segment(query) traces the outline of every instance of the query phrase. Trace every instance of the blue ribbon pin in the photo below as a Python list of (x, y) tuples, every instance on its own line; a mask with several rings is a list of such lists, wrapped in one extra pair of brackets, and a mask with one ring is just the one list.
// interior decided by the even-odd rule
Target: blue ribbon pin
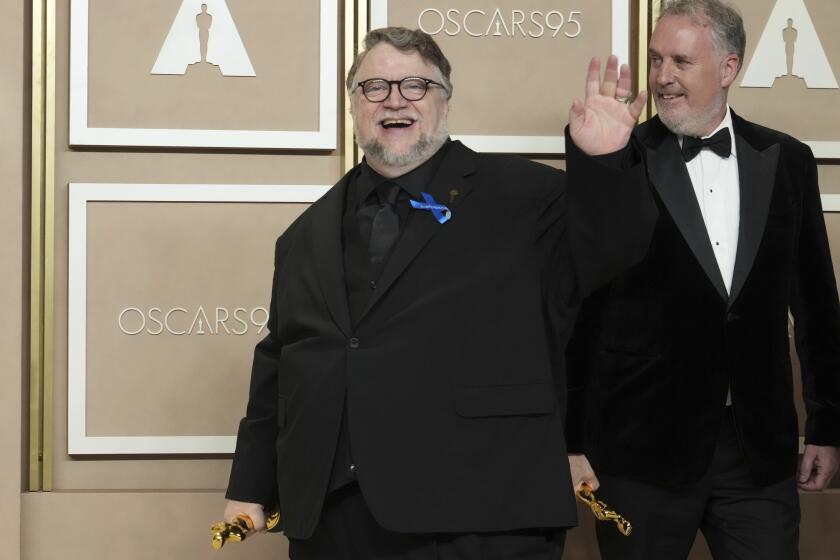
[(452, 214), (448, 207), (442, 204), (437, 203), (430, 194), (423, 192), (421, 194), (424, 202), (410, 200), (411, 207), (415, 209), (431, 211), (435, 219), (441, 224), (447, 222), (452, 216)]

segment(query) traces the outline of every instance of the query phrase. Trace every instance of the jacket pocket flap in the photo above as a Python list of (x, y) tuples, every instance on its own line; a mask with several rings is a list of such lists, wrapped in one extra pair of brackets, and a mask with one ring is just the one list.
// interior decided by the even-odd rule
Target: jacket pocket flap
[(277, 411), (277, 423), (278, 427), (284, 427), (286, 422), (286, 403), (287, 399), (283, 395), (278, 397), (276, 413)]
[(538, 383), (536, 384), (472, 387), (462, 387), (456, 388), (456, 412), (463, 417), (478, 417), (541, 414), (551, 413), (555, 409), (556, 401), (553, 383)]

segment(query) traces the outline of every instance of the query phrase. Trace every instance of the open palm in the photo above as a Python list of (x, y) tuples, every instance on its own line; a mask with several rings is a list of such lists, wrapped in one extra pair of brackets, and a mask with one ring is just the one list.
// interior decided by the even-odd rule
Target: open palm
[(626, 102), (631, 94), (630, 68), (623, 64), (619, 70), (617, 56), (611, 55), (608, 59), (606, 70), (602, 81), (600, 75), (600, 59), (592, 58), (587, 72), (584, 102), (574, 101), (570, 110), (569, 118), (570, 134), (576, 145), (588, 155), (601, 155), (617, 151), (625, 146), (647, 100), (647, 92), (643, 91), (631, 102)]

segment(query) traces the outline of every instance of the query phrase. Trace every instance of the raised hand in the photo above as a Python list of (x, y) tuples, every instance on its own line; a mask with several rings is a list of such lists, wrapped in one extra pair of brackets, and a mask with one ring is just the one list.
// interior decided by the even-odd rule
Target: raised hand
[(633, 129), (647, 100), (647, 91), (642, 91), (632, 100), (630, 69), (626, 64), (618, 68), (618, 58), (614, 55), (610, 55), (602, 81), (600, 75), (600, 61), (597, 57), (592, 59), (587, 72), (584, 103), (577, 99), (572, 104), (569, 115), (570, 134), (576, 145), (587, 155), (600, 155), (614, 152), (623, 148), (628, 142)]

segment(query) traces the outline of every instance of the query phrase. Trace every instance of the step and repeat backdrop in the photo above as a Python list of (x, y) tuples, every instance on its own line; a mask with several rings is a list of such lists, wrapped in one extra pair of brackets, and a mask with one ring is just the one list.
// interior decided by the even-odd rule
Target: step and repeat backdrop
[[(129, 559), (150, 557), (143, 532), (155, 534), (167, 558), (210, 558), (207, 527), (220, 513), (238, 421), (245, 409), (253, 346), (265, 335), (275, 238), (346, 172), (344, 61), (354, 42), (345, 32), (346, 0), (73, 0), (58, 3), (57, 31), (55, 275), (56, 395), (53, 485), (60, 492), (28, 498), (24, 510), (33, 519), (77, 518), (79, 506), (95, 510), (121, 509), (120, 516), (104, 516), (95, 531), (115, 535), (109, 554)], [(436, 38), (452, 63), (454, 90), (449, 121), (453, 136), (480, 151), (521, 153), (562, 167), (563, 131), (571, 101), (582, 96), (589, 57), (617, 53), (623, 62), (630, 62), (638, 29), (636, 3), (625, 0), (372, 0), (362, 5), (372, 27), (399, 25), (422, 29)], [(838, 13), (834, 0), (738, 0), (749, 33), (745, 63), (729, 101), (739, 114), (808, 141), (821, 161), (822, 185), (832, 245), (840, 249), (840, 130), (838, 72), (840, 68), (840, 38), (832, 27)], [(57, 539), (32, 539), (33, 558), (53, 557), (57, 550), (72, 551), (66, 557), (104, 557), (93, 528), (59, 525)], [(265, 538), (225, 553), (235, 558), (286, 557), (282, 538)], [(598, 558), (589, 531), (570, 540), (574, 558)], [(707, 558), (701, 548), (692, 557)]]
[[(338, 129), (344, 125), (343, 56), (346, 42), (339, 40), (344, 6), (335, 0), (299, 4), (269, 0), (154, 0), (140, 6), (128, 0), (72, 0), (69, 13), (68, 140), (58, 171), (68, 218), (59, 246), (67, 246), (67, 451), (70, 464), (89, 455), (175, 454), (223, 454), (232, 452), (237, 421), (243, 413), (252, 347), (265, 333), (274, 239), (343, 173)], [(629, 58), (631, 23), (627, 1), (503, 0), (493, 3), (452, 0), (447, 3), (377, 0), (368, 5), (370, 26), (400, 25), (422, 29), (435, 37), (452, 61), (455, 87), (450, 124), (453, 135), (479, 150), (523, 153), (558, 160), (564, 152), (562, 133), (572, 99), (582, 96), (588, 58), (615, 52), (625, 61)], [(264, 181), (281, 175), (299, 177), (317, 175), (321, 181), (290, 184)], [(57, 465), (56, 481), (63, 481), (62, 464)], [(217, 487), (225, 480), (217, 478), (205, 484)], [(224, 176), (213, 176), (213, 169), (226, 168)], [(106, 174), (108, 182), (90, 180)]]

